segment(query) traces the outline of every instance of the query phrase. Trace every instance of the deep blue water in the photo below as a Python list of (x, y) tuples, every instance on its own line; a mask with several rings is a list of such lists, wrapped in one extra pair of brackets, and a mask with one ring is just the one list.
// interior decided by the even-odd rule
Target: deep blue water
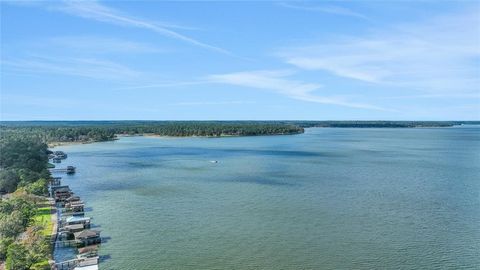
[(119, 141), (57, 147), (70, 155), (61, 166), (76, 165), (78, 172), (74, 176), (64, 177), (64, 181), (86, 202), (93, 220), (107, 240), (100, 249), (105, 259), (100, 265), (102, 269), (480, 269), (480, 130), (477, 125), (451, 128), (399, 129), (353, 129), (317, 128), (307, 129), (305, 134), (283, 136), (209, 138), (173, 138), (123, 137)]

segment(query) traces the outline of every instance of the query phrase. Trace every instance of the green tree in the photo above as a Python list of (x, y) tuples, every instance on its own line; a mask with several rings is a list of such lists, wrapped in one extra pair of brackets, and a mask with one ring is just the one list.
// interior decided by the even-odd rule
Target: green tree
[(9, 245), (13, 243), (13, 238), (6, 238), (2, 237), (0, 240), (0, 261), (5, 261), (7, 253), (7, 252)]
[(16, 210), (17, 211), (14, 211), (9, 215), (2, 214), (0, 217), (0, 237), (5, 238), (14, 238), (22, 232), (24, 231), (25, 227), (23, 223), (24, 217), (23, 217), (21, 212)]
[(20, 182), (20, 178), (18, 175), (15, 170), (7, 169), (3, 170), (0, 170), (0, 191), (6, 192), (10, 193), (15, 191), (19, 182)]
[(42, 178), (35, 182), (31, 183), (26, 186), (26, 191), (29, 193), (36, 195), (43, 196), (47, 194), (48, 192), (48, 183), (46, 179)]
[(27, 248), (23, 245), (18, 243), (13, 243), (9, 245), (7, 252), (6, 265), (6, 269), (9, 270), (24, 270), (29, 269), (29, 268), (31, 264), (29, 261), (28, 256), (28, 252)]

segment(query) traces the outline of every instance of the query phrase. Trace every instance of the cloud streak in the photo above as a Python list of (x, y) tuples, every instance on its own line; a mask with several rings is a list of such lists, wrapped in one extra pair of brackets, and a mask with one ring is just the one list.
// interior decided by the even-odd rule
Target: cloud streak
[(50, 38), (37, 43), (45, 49), (53, 48), (58, 51), (67, 50), (82, 54), (88, 53), (89, 54), (103, 54), (126, 53), (132, 54), (133, 53), (163, 53), (167, 51), (166, 49), (160, 48), (147, 43), (139, 42), (116, 38), (96, 36), (64, 36), (62, 37), (58, 37)]
[(114, 62), (92, 58), (69, 58), (63, 57), (60, 59), (55, 59), (50, 57), (40, 56), (36, 56), (25, 59), (11, 59), (2, 61), (2, 67), (7, 68), (7, 70), (15, 72), (40, 73), (48, 73), (72, 76), (79, 76), (93, 79), (126, 81), (132, 79), (139, 78), (142, 74), (126, 66)]
[(212, 101), (200, 101), (184, 102), (180, 102), (171, 104), (171, 105), (176, 106), (198, 106), (217, 105), (239, 105), (250, 104), (254, 104), (257, 102), (253, 101), (246, 101), (238, 100), (234, 100), (232, 101), (220, 101), (216, 102)]
[(76, 16), (106, 23), (149, 30), (164, 36), (185, 42), (186, 43), (223, 54), (232, 55), (232, 53), (222, 48), (205, 43), (172, 30), (170, 29), (179, 28), (178, 26), (170, 24), (163, 24), (156, 22), (152, 22), (144, 19), (138, 18), (124, 14), (116, 10), (101, 4), (95, 1), (65, 1), (62, 6), (53, 7), (52, 9), (56, 10)]
[(338, 97), (326, 97), (314, 95), (313, 92), (322, 88), (322, 85), (313, 83), (307, 83), (287, 78), (294, 73), (290, 71), (280, 70), (274, 70), (272, 71), (251, 71), (210, 75), (206, 79), (214, 83), (218, 83), (234, 85), (272, 91), (290, 98), (303, 101), (342, 106), (361, 109), (384, 110), (384, 109), (376, 106), (348, 101)]
[(354, 11), (350, 9), (339, 6), (325, 5), (318, 6), (293, 4), (293, 3), (282, 2), (282, 3), (278, 4), (283, 7), (298, 10), (311, 11), (315, 12), (319, 12), (337, 15), (352, 17), (366, 20), (370, 19), (366, 16), (360, 13)]

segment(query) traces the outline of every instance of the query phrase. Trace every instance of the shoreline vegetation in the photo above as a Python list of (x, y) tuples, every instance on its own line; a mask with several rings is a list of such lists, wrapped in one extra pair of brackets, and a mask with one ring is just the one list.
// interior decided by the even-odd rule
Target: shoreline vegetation
[[(83, 202), (66, 185), (61, 186), (60, 177), (52, 177), (50, 159), (60, 158), (65, 159), (67, 155), (60, 151), (54, 152), (48, 149), (47, 144), (31, 134), (15, 133), (15, 135), (4, 136), (0, 137), (0, 269), (13, 270), (23, 270), (30, 269), (35, 270), (66, 269), (71, 266), (93, 266), (98, 264), (98, 256), (94, 256), (92, 243), (97, 244), (101, 242), (100, 235), (98, 231), (90, 231), (87, 225), (79, 232), (78, 228), (75, 232), (87, 234), (96, 233), (96, 239), (78, 237), (71, 230), (68, 239), (60, 239), (57, 235), (65, 235), (67, 226), (62, 227), (62, 231), (58, 231), (59, 225), (70, 225), (69, 221), (76, 225), (75, 221), (63, 220), (63, 216), (77, 217), (83, 215)], [(78, 250), (78, 255), (73, 259), (62, 262), (56, 262), (53, 255), (56, 244), (69, 246), (73, 243), (74, 247), (88, 246), (92, 251), (88, 253), (83, 253)], [(66, 169), (54, 169), (58, 172), (70, 173), (67, 165)], [(59, 218), (58, 213), (62, 213)]]
[(50, 147), (65, 145), (89, 143), (115, 140), (119, 137), (124, 136), (171, 137), (206, 137), (210, 138), (223, 137), (246, 136), (285, 135), (291, 135), (304, 133), (304, 129), (314, 127), (347, 128), (422, 128), (449, 127), (466, 124), (480, 124), (480, 121), (0, 121), (0, 138), (13, 137), (27, 137), (45, 143)]
[(50, 241), (55, 223), (52, 217), (55, 211), (48, 199), (48, 183), (51, 176), (48, 170), (48, 157), (49, 151), (46, 144), (33, 138), (12, 136), (7, 137), (1, 136), (0, 141), (0, 249), (0, 269), (50, 269), (50, 261), (52, 257), (52, 247)]

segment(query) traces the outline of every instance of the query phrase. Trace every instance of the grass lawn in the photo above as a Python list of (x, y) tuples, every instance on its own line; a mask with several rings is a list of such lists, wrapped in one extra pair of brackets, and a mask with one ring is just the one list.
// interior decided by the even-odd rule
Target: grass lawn
[(52, 208), (48, 207), (37, 208), (37, 212), (33, 219), (34, 219), (34, 225), (40, 225), (44, 227), (42, 231), (45, 236), (47, 236), (51, 235), (53, 228), (53, 223), (51, 219), (51, 209)]

